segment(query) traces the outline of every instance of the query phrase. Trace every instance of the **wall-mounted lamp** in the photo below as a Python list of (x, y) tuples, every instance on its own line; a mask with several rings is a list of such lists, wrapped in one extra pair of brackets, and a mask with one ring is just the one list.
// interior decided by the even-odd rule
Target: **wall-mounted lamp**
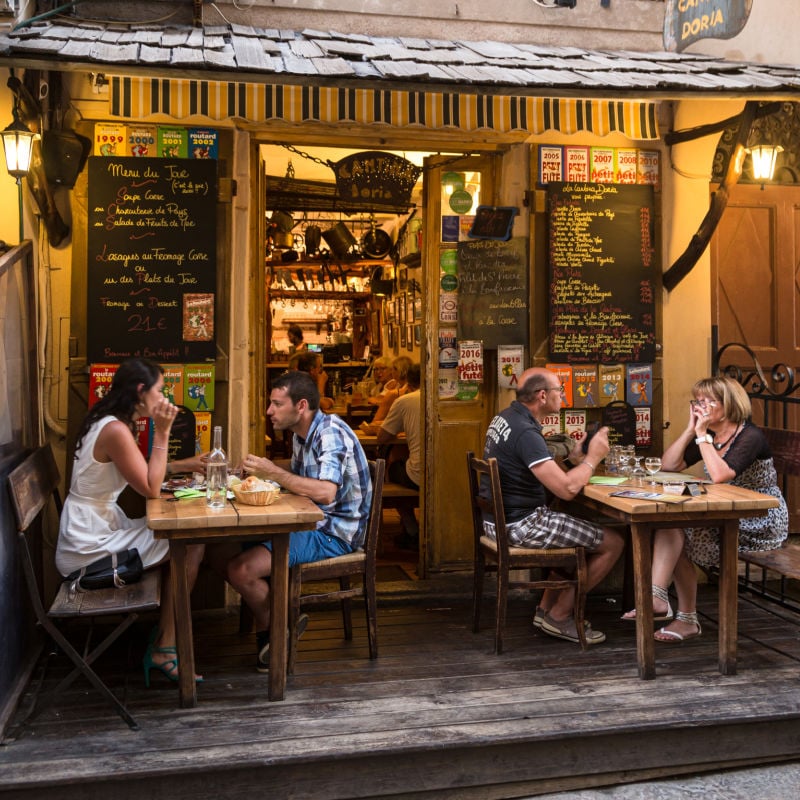
[(20, 243), (24, 238), (23, 209), (23, 200), (21, 178), (27, 175), (31, 162), (33, 144), (36, 134), (30, 131), (24, 123), (20, 120), (18, 107), (15, 102), (13, 114), (14, 118), (12, 123), (0, 133), (2, 137), (7, 170), (10, 175), (15, 178), (18, 187)]
[(746, 148), (751, 158), (754, 179), (758, 181), (767, 181), (772, 180), (778, 154), (783, 151), (783, 147), (776, 145), (761, 144)]

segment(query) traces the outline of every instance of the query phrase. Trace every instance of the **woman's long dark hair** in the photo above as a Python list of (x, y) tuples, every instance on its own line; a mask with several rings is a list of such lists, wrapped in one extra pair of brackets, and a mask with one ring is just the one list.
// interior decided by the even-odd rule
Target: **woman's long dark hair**
[(136, 436), (136, 428), (133, 418), (136, 407), (140, 401), (140, 385), (145, 393), (154, 385), (163, 373), (162, 367), (154, 361), (141, 358), (134, 358), (121, 363), (113, 376), (110, 391), (92, 407), (83, 422), (79, 431), (76, 447), (76, 453), (80, 448), (84, 437), (93, 423), (106, 416), (111, 415), (128, 425), (133, 435)]

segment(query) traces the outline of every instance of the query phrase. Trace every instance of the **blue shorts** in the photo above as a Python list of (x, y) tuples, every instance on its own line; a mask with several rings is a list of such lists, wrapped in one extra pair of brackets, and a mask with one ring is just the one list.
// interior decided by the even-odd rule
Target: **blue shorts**
[[(327, 558), (334, 557), (352, 552), (350, 545), (337, 537), (322, 532), (318, 530), (306, 531), (291, 533), (289, 539), (289, 567), (299, 564), (320, 561)], [(261, 543), (266, 549), (272, 550), (272, 541)]]

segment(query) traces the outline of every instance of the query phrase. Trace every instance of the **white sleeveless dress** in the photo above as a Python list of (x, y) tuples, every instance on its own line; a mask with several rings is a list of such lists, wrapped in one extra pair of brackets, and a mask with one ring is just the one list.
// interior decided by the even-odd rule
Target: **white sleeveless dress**
[(158, 563), (168, 555), (169, 546), (167, 540), (156, 540), (144, 519), (130, 519), (115, 501), (128, 483), (113, 462), (101, 463), (92, 457), (96, 440), (104, 426), (115, 420), (115, 416), (107, 416), (94, 423), (84, 437), (74, 463), (69, 494), (66, 499), (60, 521), (60, 528), (55, 560), (57, 569), (64, 576), (91, 563), (103, 556), (136, 546), (145, 567)]

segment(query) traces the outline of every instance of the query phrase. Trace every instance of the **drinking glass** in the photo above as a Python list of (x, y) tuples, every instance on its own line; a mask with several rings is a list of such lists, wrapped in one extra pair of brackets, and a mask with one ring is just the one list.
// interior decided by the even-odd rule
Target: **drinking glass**
[(631, 480), (634, 485), (639, 487), (644, 486), (645, 479), (647, 474), (641, 463), (642, 461), (642, 456), (633, 456), (635, 464), (631, 471)]
[[(649, 456), (645, 459), (644, 464), (645, 468), (652, 478), (661, 468), (662, 464), (661, 458), (656, 456)], [(651, 485), (657, 486), (657, 483), (653, 480), (651, 480)]]
[(622, 449), (618, 461), (620, 474), (627, 478), (631, 477), (635, 455), (635, 447), (626, 445)]

